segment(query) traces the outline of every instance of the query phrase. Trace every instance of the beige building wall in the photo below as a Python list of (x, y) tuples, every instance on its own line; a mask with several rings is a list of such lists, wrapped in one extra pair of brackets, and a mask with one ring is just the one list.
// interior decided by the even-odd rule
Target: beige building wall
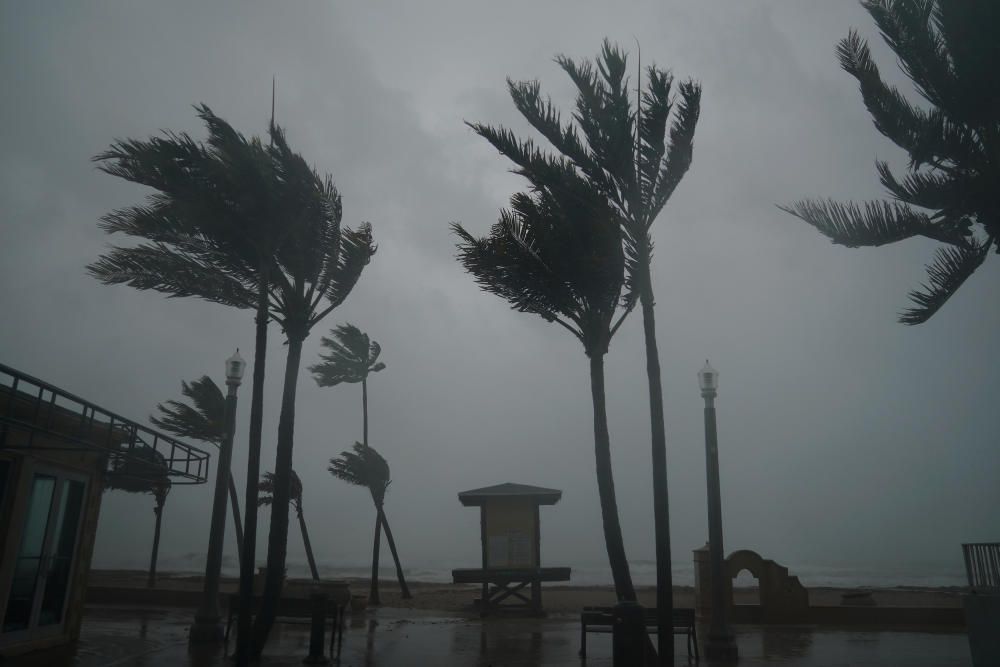
[[(537, 506), (531, 499), (523, 498), (489, 499), (483, 506), (485, 521), (485, 529), (487, 560), (486, 567), (538, 567), (539, 559), (536, 542), (537, 526)], [(501, 555), (506, 552), (506, 559)]]

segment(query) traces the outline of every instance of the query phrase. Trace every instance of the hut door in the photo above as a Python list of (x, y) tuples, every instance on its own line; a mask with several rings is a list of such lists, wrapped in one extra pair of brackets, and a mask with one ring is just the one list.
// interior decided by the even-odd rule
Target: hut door
[(62, 631), (85, 496), (85, 480), (49, 469), (36, 469), (30, 483), (20, 540), (5, 608), (0, 643), (58, 635)]

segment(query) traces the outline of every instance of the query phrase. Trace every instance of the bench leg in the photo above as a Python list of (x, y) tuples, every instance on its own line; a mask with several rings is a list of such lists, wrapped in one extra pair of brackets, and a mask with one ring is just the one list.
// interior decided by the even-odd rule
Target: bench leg
[(579, 652), (579, 657), (586, 657), (586, 624), (581, 622), (581, 646)]

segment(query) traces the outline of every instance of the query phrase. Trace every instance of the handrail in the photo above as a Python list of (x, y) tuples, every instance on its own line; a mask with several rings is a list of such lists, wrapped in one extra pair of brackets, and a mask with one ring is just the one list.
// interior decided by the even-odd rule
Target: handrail
[(996, 594), (1000, 592), (1000, 541), (991, 543), (975, 543), (962, 545), (969, 585), (972, 592)]
[[(89, 449), (107, 455), (109, 469), (122, 468), (115, 462), (134, 462), (148, 465), (149, 461), (136, 453), (137, 448), (148, 448), (162, 456), (165, 470), (172, 484), (199, 484), (207, 481), (210, 453), (128, 419), (51, 384), (0, 363), (0, 449)], [(27, 433), (26, 444), (12, 445), (9, 436), (14, 430)], [(37, 445), (36, 436), (45, 436), (45, 445)]]

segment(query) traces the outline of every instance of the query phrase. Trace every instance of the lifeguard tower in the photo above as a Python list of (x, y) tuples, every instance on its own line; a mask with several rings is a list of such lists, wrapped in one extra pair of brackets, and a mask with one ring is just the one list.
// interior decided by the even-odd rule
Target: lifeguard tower
[[(453, 582), (458, 583), (477, 583), (482, 585), (480, 612), (485, 615), (500, 608), (521, 609), (537, 613), (542, 613), (541, 583), (545, 581), (569, 581), (571, 569), (567, 567), (540, 567), (540, 532), (539, 509), (540, 505), (553, 505), (561, 499), (561, 490), (511, 483), (497, 485), (462, 492), (457, 495), (463, 505), (480, 507), (481, 521), (482, 568), (453, 570)], [(524, 589), (530, 586), (530, 597), (524, 594)]]

